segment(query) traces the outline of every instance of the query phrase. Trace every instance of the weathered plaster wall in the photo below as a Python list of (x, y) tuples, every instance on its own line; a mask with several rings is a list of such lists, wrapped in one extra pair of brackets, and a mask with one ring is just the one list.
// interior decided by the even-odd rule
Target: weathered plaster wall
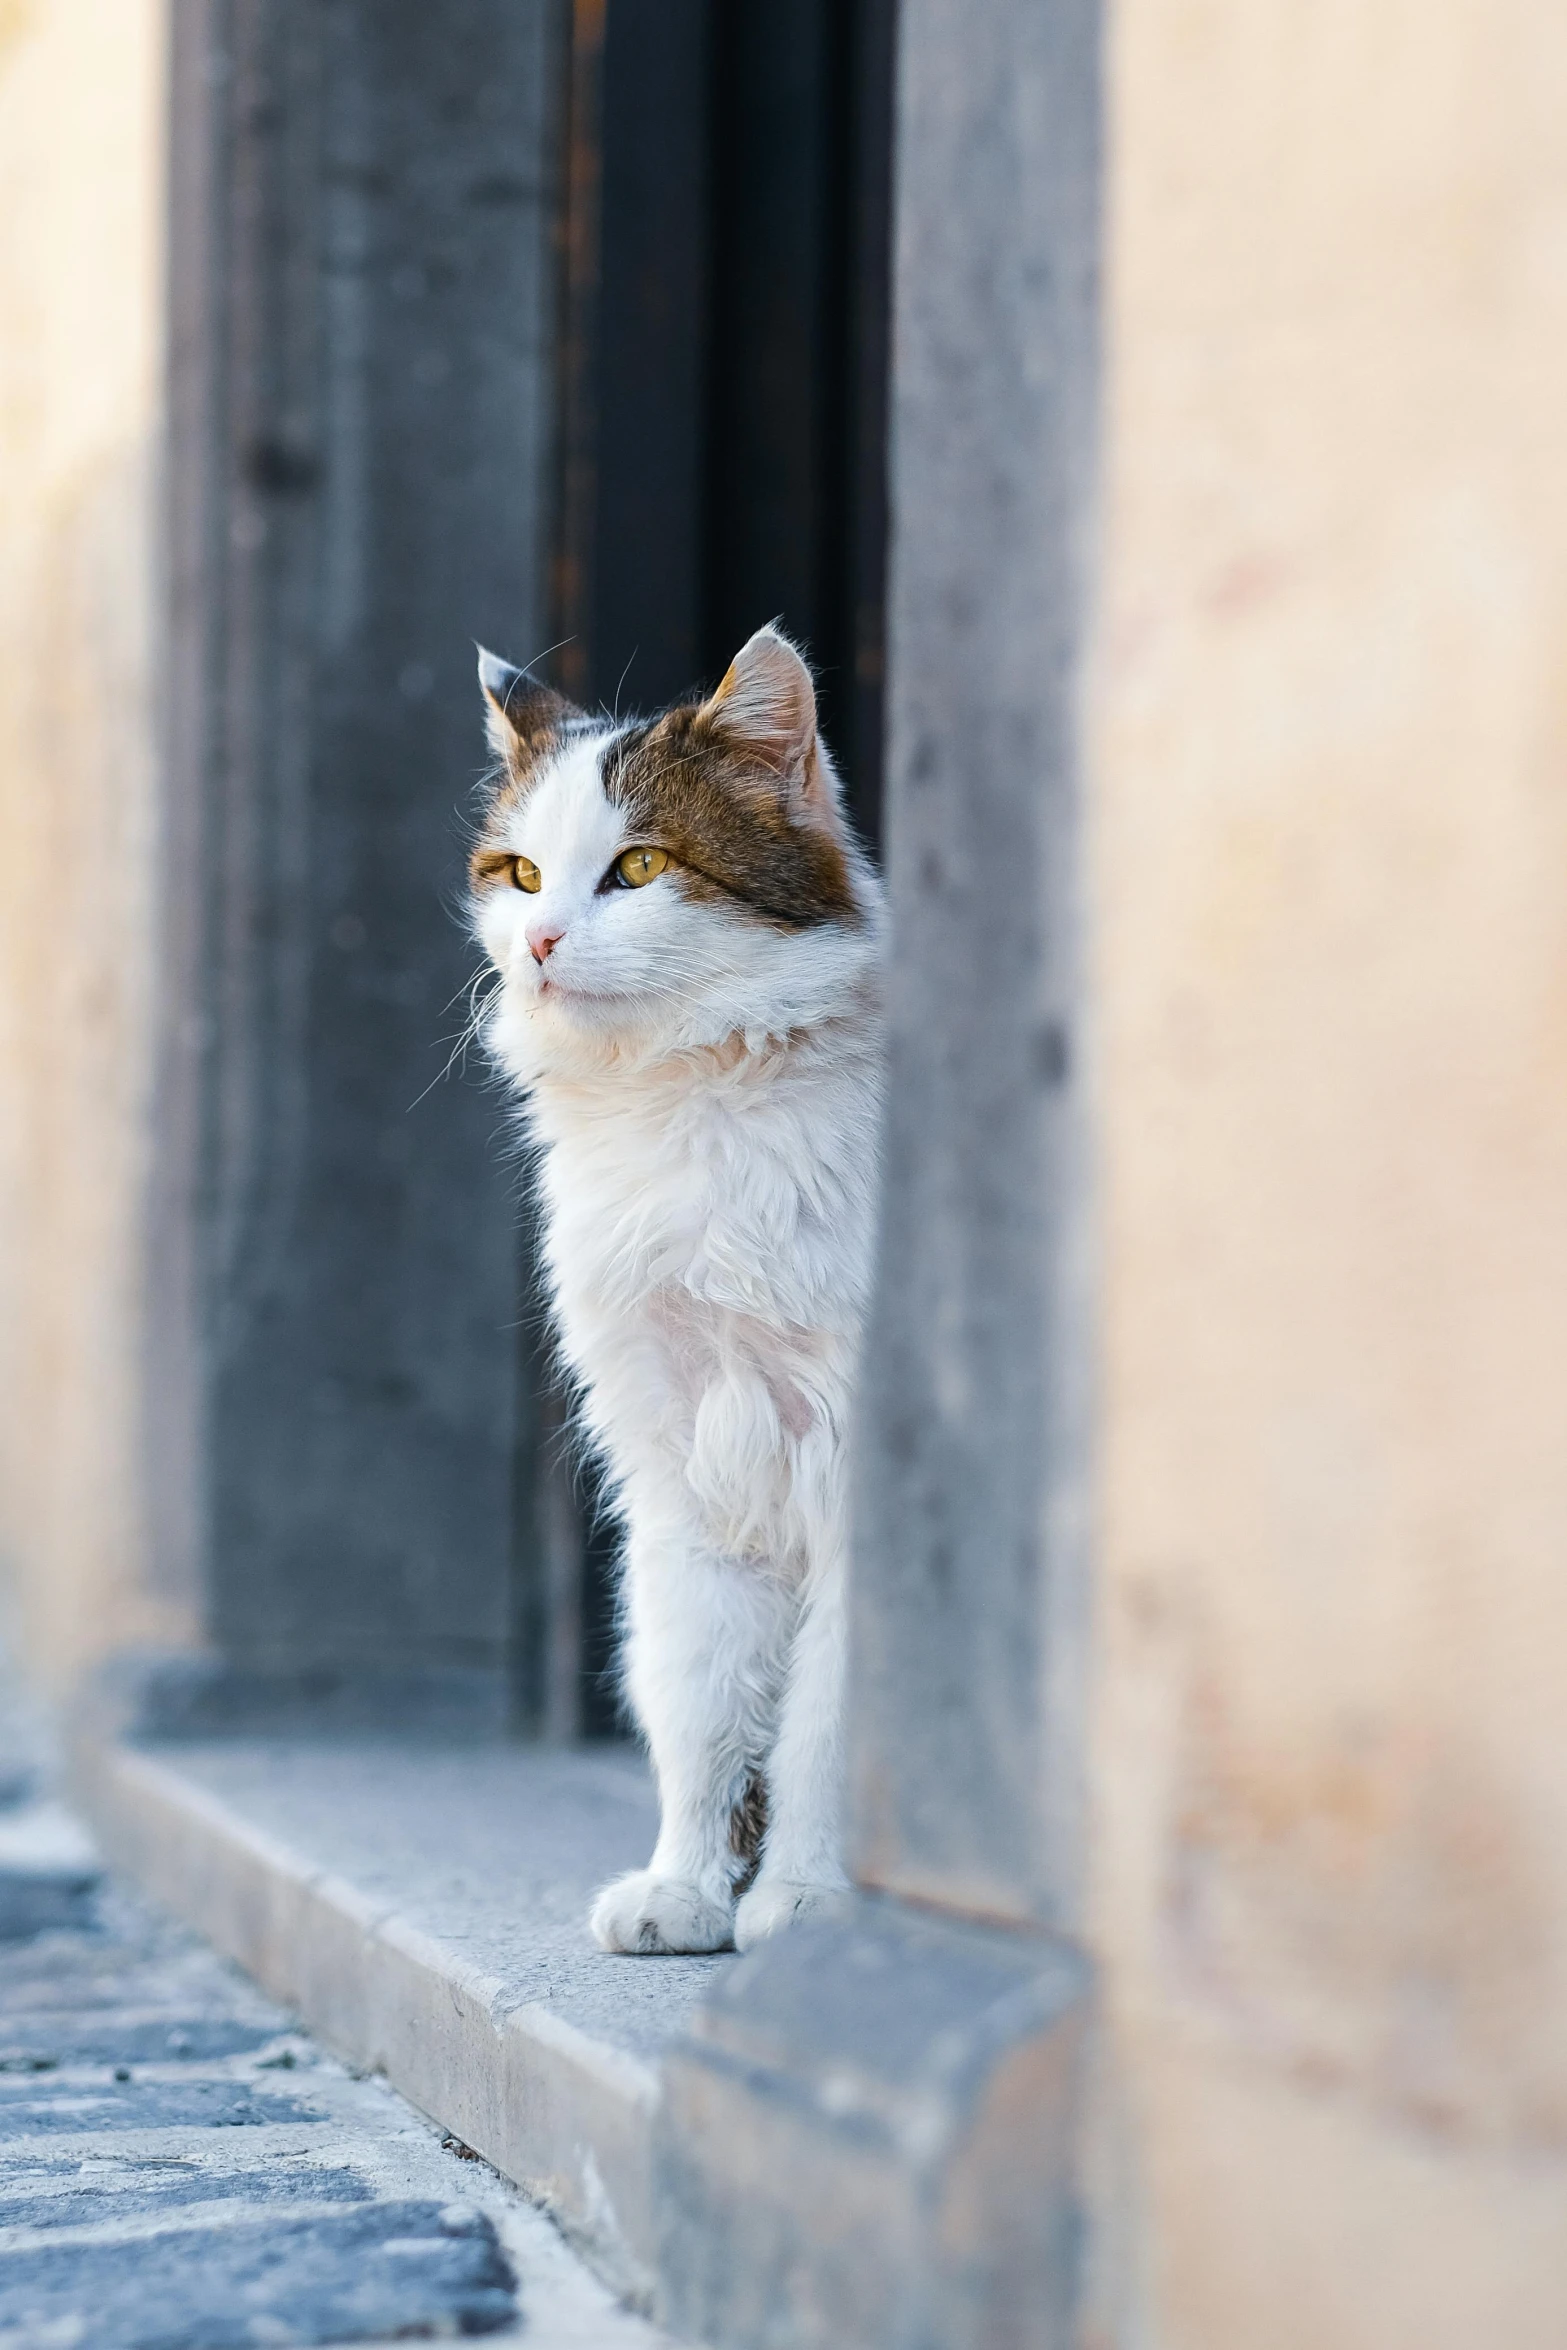
[(1104, 2170), (1107, 2338), (1175, 2350), (1555, 2350), (1567, 2339), (1567, 124), (1567, 12), (1533, 0), (1119, 0), (1111, 30), (1106, 527), (1096, 708), (1097, 960), (1103, 1058), (1106, 1320), (1095, 1901), (1114, 2024)]
[(57, 1684), (106, 1647), (179, 1630), (142, 1599), (135, 1474), (136, 1257), (149, 1061), (149, 938), (154, 817), (149, 654), (153, 596), (152, 458), (160, 380), (163, 9), (157, 0), (0, 0), (0, 1574), (34, 1664)]

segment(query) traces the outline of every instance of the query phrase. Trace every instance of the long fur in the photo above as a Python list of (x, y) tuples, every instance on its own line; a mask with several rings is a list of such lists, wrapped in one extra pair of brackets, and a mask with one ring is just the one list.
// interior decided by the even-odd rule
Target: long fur
[[(647, 1951), (743, 1947), (841, 1886), (847, 1440), (873, 1244), (882, 1066), (880, 995), (885, 921), (879, 882), (845, 826), (803, 664), (775, 631), (759, 632), (710, 703), (657, 722), (593, 722), (521, 699), (494, 661), (484, 680), (505, 769), (475, 862), (474, 926), (500, 977), (484, 1021), (487, 1046), (514, 1083), (540, 1168), (545, 1264), (557, 1335), (624, 1528), (624, 1684), (658, 1776), (663, 1824), (649, 1867), (604, 1889), (591, 1922), (606, 1948)], [(663, 824), (681, 855), (645, 888), (617, 886), (615, 860)], [(823, 827), (842, 866), (839, 896), (821, 885)], [(677, 746), (699, 775), (685, 794), (660, 749)], [(536, 892), (508, 879), (516, 855), (538, 870)], [(766, 862), (767, 904), (738, 895)], [(639, 760), (657, 788), (627, 789), (628, 764)], [(746, 807), (767, 838), (748, 862)], [(803, 879), (798, 905), (789, 897), (792, 841)]]

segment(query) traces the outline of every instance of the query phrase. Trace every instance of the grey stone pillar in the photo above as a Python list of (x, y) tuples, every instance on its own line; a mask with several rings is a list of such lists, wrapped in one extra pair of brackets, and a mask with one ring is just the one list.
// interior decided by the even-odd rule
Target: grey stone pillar
[(683, 2332), (727, 2345), (1063, 2345), (1073, 2334), (1077, 2077), (1088, 1974), (1076, 1947), (1093, 1332), (1080, 915), (1080, 693), (1087, 627), (1096, 391), (1099, 42), (1098, 0), (903, 0), (899, 33), (887, 842), (896, 929), (886, 1203), (860, 1435), (852, 1697), (855, 1871), (861, 1890), (840, 1920), (801, 1927), (732, 1969), (669, 2072), (666, 2312)]
[(163, 1677), (153, 1710), (195, 1726), (252, 1715), (497, 1723), (506, 1711), (518, 1508), (518, 1218), (495, 1096), (439, 1078), (475, 959), (456, 924), (470, 789), (483, 761), (471, 669), (476, 636), (524, 654), (544, 648), (560, 0), (174, 0), (172, 27), (167, 826), (163, 847), (163, 1059), (155, 1120), (148, 1437), (158, 1573), (197, 1606), (212, 1652), (203, 1670)]

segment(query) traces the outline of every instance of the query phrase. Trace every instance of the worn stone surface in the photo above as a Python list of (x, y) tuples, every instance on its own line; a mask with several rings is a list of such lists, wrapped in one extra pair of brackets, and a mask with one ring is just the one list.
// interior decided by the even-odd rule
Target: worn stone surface
[[(84, 1917), (100, 1874), (95, 1854), (78, 1825), (55, 1804), (39, 1801), (0, 1811), (0, 1943), (57, 1926), (69, 1926)], [(31, 1770), (18, 1772), (19, 1788), (30, 1791), (34, 1779)]]
[(103, 2350), (143, 2350), (150, 2338), (216, 2350), (248, 2350), (259, 2341), (346, 2342), (382, 2335), (493, 2334), (509, 2326), (517, 2313), (512, 2274), (489, 2223), (480, 2215), (426, 2202), (391, 2203), (282, 2219), (235, 2221), (221, 2229), (175, 2230), (103, 2243), (51, 2244), (8, 2254), (0, 2294), (41, 2339), (86, 2315), (89, 2339)]
[(119, 2013), (90, 2020), (71, 2010), (50, 2007), (0, 2018), (0, 2073), (45, 2072), (64, 2066), (106, 2063), (152, 2063), (223, 2058), (256, 2048), (270, 2035), (266, 2026), (213, 2017), (171, 2018), (166, 2014)]
[(649, 2292), (658, 2253), (649, 2146), (661, 2055), (728, 1960), (625, 1959), (600, 1952), (585, 1929), (590, 1895), (606, 1878), (647, 1859), (657, 1824), (652, 1789), (639, 1761), (622, 1752), (261, 1741), (143, 1751), (85, 1749), (81, 1783), (109, 1852), (243, 1964), (353, 2062), (374, 2066), (506, 2173), (557, 2208), (618, 2287)]
[(0, 2336), (0, 2350), (247, 2350), (269, 2344), (363, 2343), (457, 2335), (525, 2339), (540, 2350), (652, 2350), (660, 2338), (582, 2270), (547, 2219), (378, 2083), (346, 2072), (204, 1947), (113, 1887), (98, 1896), (90, 1922), (0, 1949)]
[(585, 1928), (592, 1895), (607, 1878), (646, 1861), (657, 1831), (657, 1806), (649, 1774), (638, 1756), (620, 1749), (567, 1751), (525, 1746), (444, 1749), (387, 1740), (337, 1743), (265, 1739), (170, 1747), (128, 1758), (121, 1784), (128, 1788), (137, 1774), (206, 1801), (214, 1844), (228, 1826), (275, 1842), (314, 1878), (337, 1885), (386, 1931), (393, 1925), (426, 1936), (496, 1982), (508, 2010), (547, 2000), (552, 2014), (605, 2047), (646, 2063), (656, 2057), (725, 1962), (714, 1958), (673, 1959), (654, 1965), (601, 1952)]
[(307, 2171), (273, 2160), (250, 2167), (200, 2169), (181, 2157), (130, 2154), (94, 2156), (85, 2176), (83, 2162), (70, 2156), (52, 2156), (42, 2161), (13, 2159), (5, 2165), (5, 2190), (0, 2192), (0, 2228), (20, 2226), (37, 2235), (141, 2220), (187, 2216), (208, 2202), (270, 2205), (356, 2203), (366, 2201), (373, 2191), (360, 2171), (314, 2162)]
[(667, 2062), (658, 2147), (664, 2310), (681, 2334), (752, 2350), (780, 2342), (806, 2350), (923, 2350), (1063, 2350), (1070, 2338), (1079, 2228), (1074, 2149), (1088, 1970), (1069, 1945), (1045, 1936), (981, 1928), (861, 1895), (747, 1957), (714, 1988)]

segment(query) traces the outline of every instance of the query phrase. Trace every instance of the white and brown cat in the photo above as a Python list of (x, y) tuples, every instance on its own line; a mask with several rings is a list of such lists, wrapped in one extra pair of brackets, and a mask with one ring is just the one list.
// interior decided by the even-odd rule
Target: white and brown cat
[(882, 1072), (881, 981), (885, 925), (880, 883), (845, 821), (805, 662), (769, 627), (752, 636), (711, 698), (631, 722), (587, 715), (489, 653), (479, 661), (498, 776), (471, 867), (474, 929), (500, 976), (485, 1023), (488, 1047), (517, 1088), (540, 1169), (545, 1259), (556, 1333), (623, 1528), (623, 1685), (656, 1772), (662, 1823), (650, 1864), (602, 1890), (590, 1923), (606, 1949), (643, 1953), (745, 1948), (844, 1886), (841, 1838), (846, 1622), (846, 1450), (872, 1253)]

